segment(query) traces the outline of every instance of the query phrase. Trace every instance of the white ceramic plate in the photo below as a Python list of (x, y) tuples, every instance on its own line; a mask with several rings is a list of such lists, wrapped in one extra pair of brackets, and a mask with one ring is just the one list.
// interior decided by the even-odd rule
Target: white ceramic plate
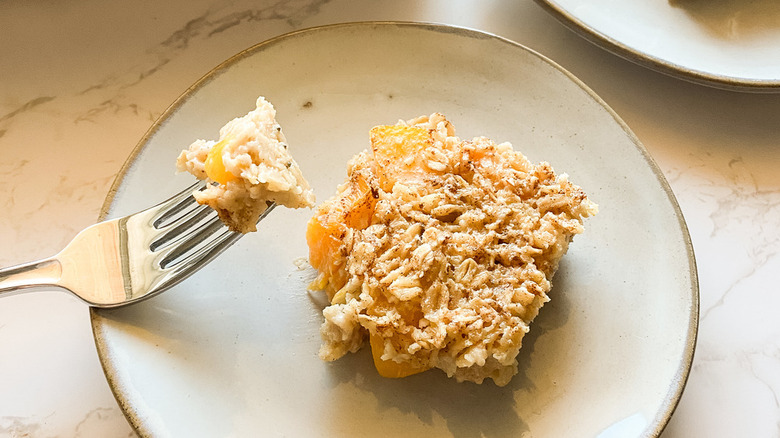
[(536, 0), (563, 23), (592, 42), (625, 58), (658, 71), (688, 80), (716, 87), (741, 91), (766, 92), (780, 92), (780, 3), (774, 0)]
[(303, 232), (311, 211), (276, 209), (259, 227), (206, 268), (167, 293), (128, 308), (92, 311), (95, 339), (107, 378), (130, 422), (142, 436), (204, 437), (225, 436), (421, 436), (636, 436), (659, 433), (677, 404), (690, 368), (697, 326), (698, 291), (692, 250), (686, 228), (670, 189), (643, 147), (610, 109), (579, 81), (546, 58), (510, 41), (475, 31), (435, 25), (403, 23), (363, 23), (321, 27), (281, 36), (238, 54), (211, 72), (176, 101), (143, 139), (106, 202), (106, 215), (112, 217), (138, 210), (191, 183), (189, 175), (174, 175), (174, 162), (179, 150), (197, 138), (215, 138), (222, 123), (253, 108), (255, 98), (262, 94), (275, 104), (293, 153), (321, 201), (331, 196), (345, 174), (345, 161), (368, 145), (368, 130), (375, 125), (439, 111), (449, 116), (464, 139), (485, 134), (498, 141), (510, 141), (535, 161), (546, 160), (584, 187), (600, 205), (601, 213), (587, 222), (587, 233), (576, 238), (555, 279), (551, 301), (536, 320), (520, 355), (520, 372), (508, 386), (459, 384), (435, 370), (401, 380), (378, 378), (367, 350), (328, 364), (317, 359), (322, 298), (305, 290), (315, 273), (299, 263), (308, 254)]

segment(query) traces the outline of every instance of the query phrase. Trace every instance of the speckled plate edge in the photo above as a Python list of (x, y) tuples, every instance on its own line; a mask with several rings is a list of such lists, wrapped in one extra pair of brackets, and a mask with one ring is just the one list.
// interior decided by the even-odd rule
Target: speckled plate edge
[[(695, 256), (687, 225), (675, 196), (661, 170), (637, 137), (612, 108), (579, 79), (555, 62), (541, 54), (521, 44), (503, 37), (482, 31), (468, 28), (435, 23), (388, 21), (368, 21), (332, 24), (302, 29), (274, 37), (237, 53), (211, 70), (182, 93), (162, 114), (139, 141), (118, 173), (101, 208), (99, 220), (105, 219), (108, 215), (115, 196), (125, 176), (149, 140), (168, 118), (198, 90), (225, 69), (252, 53), (290, 38), (305, 34), (339, 27), (382, 26), (394, 26), (400, 28), (422, 28), (432, 31), (456, 33), (473, 38), (492, 39), (526, 50), (554, 67), (576, 84), (609, 113), (631, 140), (657, 178), (672, 205), (683, 235), (690, 268), (691, 312), (686, 337), (685, 348), (676, 373), (661, 407), (644, 434), (656, 437), (661, 434), (675, 410), (683, 393), (691, 368), (696, 345), (699, 316), (699, 287)], [(116, 372), (103, 352), (107, 347), (100, 323), (100, 309), (90, 308), (91, 327), (100, 362), (110, 388), (121, 409), (132, 427), (141, 437), (153, 436), (152, 432), (123, 390)]]
[(700, 71), (647, 54), (606, 35), (594, 28), (584, 23), (566, 10), (550, 0), (534, 0), (539, 5), (564, 25), (588, 41), (612, 53), (637, 64), (664, 74), (691, 82), (725, 90), (756, 93), (780, 93), (780, 80), (755, 80), (711, 73)]

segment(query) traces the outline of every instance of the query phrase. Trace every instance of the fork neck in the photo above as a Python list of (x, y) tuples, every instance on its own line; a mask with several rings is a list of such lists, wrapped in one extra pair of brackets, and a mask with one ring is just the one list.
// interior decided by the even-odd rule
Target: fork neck
[(59, 282), (62, 273), (61, 264), (55, 257), (36, 261), (0, 269), (0, 296), (26, 291), (35, 288), (60, 288)]

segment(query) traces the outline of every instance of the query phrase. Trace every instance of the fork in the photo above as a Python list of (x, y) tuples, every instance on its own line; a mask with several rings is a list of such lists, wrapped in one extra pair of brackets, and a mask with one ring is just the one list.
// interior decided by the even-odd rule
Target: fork
[[(27, 290), (59, 288), (67, 291), (94, 307), (110, 308), (134, 303), (154, 296), (172, 287), (197, 271), (238, 240), (243, 234), (228, 230), (210, 207), (197, 204), (191, 193), (206, 186), (200, 181), (158, 205), (131, 215), (101, 222), (84, 229), (57, 255), (45, 259), (0, 269), (0, 297)], [(270, 202), (260, 219), (264, 218), (276, 205)]]

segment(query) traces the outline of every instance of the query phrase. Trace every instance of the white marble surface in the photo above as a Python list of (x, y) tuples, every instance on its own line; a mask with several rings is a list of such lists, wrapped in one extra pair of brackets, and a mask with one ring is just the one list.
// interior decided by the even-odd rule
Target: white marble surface
[[(780, 95), (741, 94), (694, 85), (635, 66), (578, 38), (530, 1), (353, 1), (338, 0), (220, 1), (212, 0), (107, 2), (92, 0), (61, 2), (0, 1), (0, 203), (0, 265), (10, 265), (54, 254), (79, 230), (95, 221), (110, 185), (130, 151), (159, 114), (193, 82), (229, 56), (267, 38), (296, 29), (336, 22), (364, 20), (418, 20), (466, 26), (498, 34), (542, 52), (578, 76), (620, 114), (652, 154), (669, 180), (687, 219), (696, 253), (701, 289), (701, 316), (698, 346), (687, 390), (662, 437), (780, 436), (780, 293), (780, 171)], [(106, 383), (94, 347), (86, 305), (58, 291), (8, 296), (0, 299), (0, 437), (134, 437)]]

